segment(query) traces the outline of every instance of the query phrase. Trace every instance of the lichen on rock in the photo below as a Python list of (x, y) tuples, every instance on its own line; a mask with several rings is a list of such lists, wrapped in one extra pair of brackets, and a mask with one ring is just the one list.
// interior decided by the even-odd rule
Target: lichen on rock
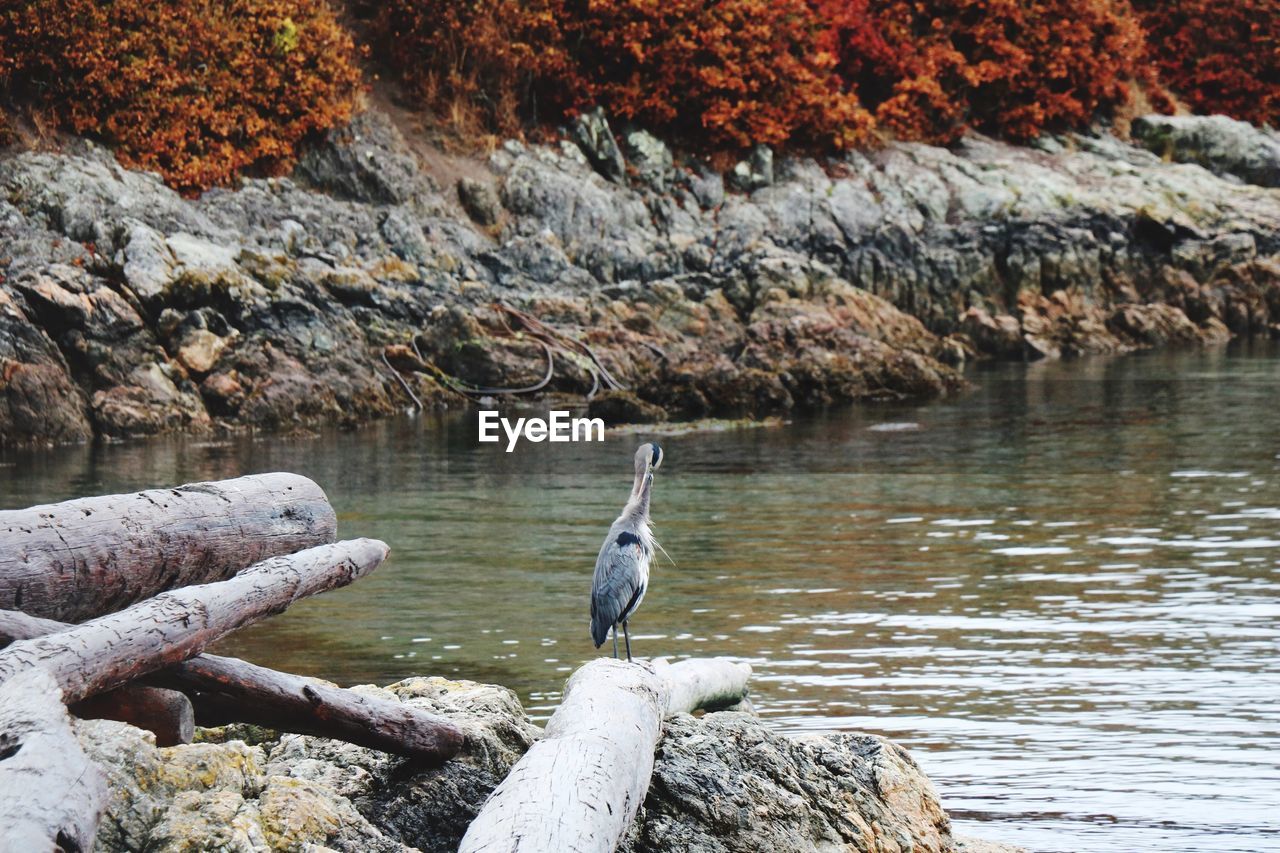
[[(157, 749), (150, 734), (114, 721), (80, 721), (76, 731), (89, 757), (106, 770), (111, 797), (97, 837), (99, 851), (337, 851), (389, 853), (454, 851), (483, 802), (540, 734), (509, 689), (441, 678), (411, 678), (383, 688), (364, 686), (354, 690), (404, 702), (447, 717), (462, 727), (467, 738), (462, 754), (436, 769), (343, 742), (234, 725), (200, 731), (196, 744)], [(851, 850), (944, 853), (957, 849), (936, 791), (905, 749), (881, 737), (853, 734), (793, 737), (778, 734), (750, 712), (726, 711), (700, 716), (680, 715), (665, 722), (648, 797), (621, 849), (630, 853)]]

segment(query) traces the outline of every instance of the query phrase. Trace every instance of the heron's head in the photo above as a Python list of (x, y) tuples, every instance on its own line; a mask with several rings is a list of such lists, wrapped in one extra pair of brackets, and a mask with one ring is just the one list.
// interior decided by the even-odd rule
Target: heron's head
[(638, 474), (647, 474), (657, 470), (661, 465), (663, 458), (663, 451), (657, 443), (646, 443), (639, 447), (635, 456), (635, 467)]

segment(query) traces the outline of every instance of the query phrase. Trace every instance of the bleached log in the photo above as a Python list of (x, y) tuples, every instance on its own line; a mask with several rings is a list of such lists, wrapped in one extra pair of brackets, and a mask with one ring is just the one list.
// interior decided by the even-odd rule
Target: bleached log
[[(69, 709), (76, 716), (83, 719), (109, 719), (124, 722), (154, 733), (158, 747), (190, 743), (194, 734), (194, 710), (189, 699), (178, 691), (130, 684), (78, 702)], [(36, 617), (16, 611), (0, 610), (0, 650), (15, 641), (58, 633), (76, 627), (70, 624)]]
[(483, 806), (462, 840), (458, 853), (540, 853), (551, 850), (567, 853), (611, 853), (625, 834), (648, 791), (662, 720), (668, 713), (697, 710), (707, 702), (725, 704), (736, 690), (738, 700), (745, 694), (750, 668), (743, 664), (720, 660), (652, 664), (601, 658), (584, 665), (568, 680), (562, 702), (547, 724), (544, 737), (521, 758)]
[(22, 672), (0, 685), (0, 849), (16, 851), (91, 850), (98, 822), (107, 803), (108, 793), (103, 773), (85, 755), (72, 729), (58, 686), (49, 674), (38, 669)]
[(0, 511), (0, 607), (75, 623), (123, 608), (170, 588), (225, 579), (260, 560), (335, 541), (337, 517), (320, 487), (307, 478), (287, 473), (274, 473), (128, 494), (86, 498), (20, 510)]
[(744, 700), (751, 671), (750, 665), (719, 659), (693, 658), (670, 664), (664, 659), (655, 660), (653, 664), (666, 683), (666, 716), (680, 713), (692, 713), (697, 710), (718, 710), (734, 706)]
[[(399, 702), (363, 695), (232, 658), (209, 655), (200, 655), (145, 677), (149, 684), (189, 693), (199, 725), (216, 726), (234, 722), (249, 723), (283, 731), (332, 738), (431, 763), (440, 763), (457, 754), (463, 744), (463, 732), (451, 721)], [(75, 626), (11, 611), (0, 611), (0, 648), (14, 640), (35, 638), (71, 629)], [(123, 720), (156, 733), (159, 744), (164, 731), (157, 720), (155, 729), (145, 717)], [(131, 684), (112, 693), (155, 689)], [(99, 715), (119, 720), (111, 708)], [(72, 709), (83, 717), (81, 704)]]
[(48, 636), (16, 641), (0, 652), (0, 683), (27, 668), (45, 668), (61, 688), (68, 704), (123, 685), (139, 677), (198, 655), (210, 644), (237, 629), (286, 610), (295, 600), (348, 584), (374, 570), (385, 558), (389, 548), (379, 540), (359, 539), (314, 548), (260, 562), (231, 579), (167, 592), (123, 610)]

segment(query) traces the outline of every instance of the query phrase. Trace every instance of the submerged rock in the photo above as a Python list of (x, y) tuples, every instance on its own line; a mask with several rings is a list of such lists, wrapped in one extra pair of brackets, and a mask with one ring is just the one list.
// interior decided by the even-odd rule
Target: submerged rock
[[(328, 849), (353, 853), (452, 852), (485, 799), (540, 734), (510, 691), (492, 686), (434, 678), (412, 678), (384, 688), (356, 688), (452, 718), (467, 734), (463, 754), (436, 769), (349, 744), (298, 735), (282, 735), (242, 725), (200, 731), (198, 743), (160, 749), (150, 734), (113, 721), (80, 721), (76, 731), (89, 756), (106, 770), (111, 796), (96, 842), (100, 851), (313, 851)], [(957, 846), (935, 790), (906, 751), (881, 737), (853, 734), (791, 738), (773, 732), (753, 714), (731, 711), (669, 719), (658, 747), (650, 790), (636, 823), (620, 849), (634, 853), (669, 853), (772, 850), (782, 853), (825, 850), (904, 851), (935, 853), (983, 848)]]

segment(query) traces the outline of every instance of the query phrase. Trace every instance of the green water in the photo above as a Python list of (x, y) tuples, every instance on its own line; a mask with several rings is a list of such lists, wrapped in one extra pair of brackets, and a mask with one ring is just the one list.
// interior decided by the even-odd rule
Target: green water
[[(869, 406), (795, 420), (787, 426), (662, 438), (667, 454), (652, 501), (657, 534), (676, 564), (658, 562), (647, 598), (631, 626), (639, 656), (728, 655), (753, 664), (756, 707), (780, 731), (855, 729), (883, 733), (908, 744), (934, 780), (960, 830), (1041, 850), (1280, 851), (1280, 429), (1280, 348), (1259, 343), (1230, 349), (977, 369), (971, 394), (926, 405)], [(278, 469), (306, 473), (325, 488), (339, 512), (341, 535), (382, 537), (394, 557), (372, 577), (236, 636), (220, 649), (267, 665), (353, 683), (433, 673), (508, 684), (538, 717), (551, 713), (565, 675), (591, 656), (587, 597), (594, 555), (630, 488), (630, 452), (647, 436), (610, 434), (606, 444), (523, 444), (513, 453), (476, 443), (474, 419), (407, 419), (310, 438), (173, 439), (0, 456), (0, 507)]]

